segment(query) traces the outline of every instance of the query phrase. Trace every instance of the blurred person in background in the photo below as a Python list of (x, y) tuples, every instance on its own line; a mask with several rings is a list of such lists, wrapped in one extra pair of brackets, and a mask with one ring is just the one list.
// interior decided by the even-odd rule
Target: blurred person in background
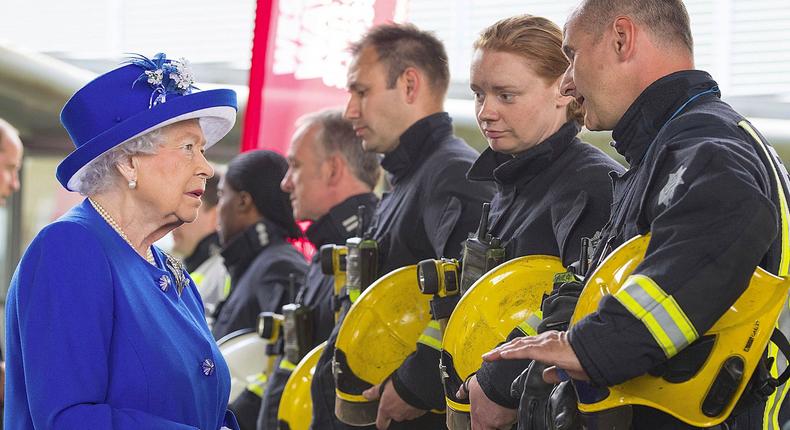
[[(239, 330), (255, 329), (259, 312), (281, 313), (282, 306), (293, 301), (289, 290), (290, 274), (301, 284), (307, 269), (305, 258), (288, 240), (301, 237), (301, 231), (295, 222), (288, 194), (280, 190), (280, 184), (288, 168), (286, 159), (275, 152), (266, 150), (253, 150), (238, 155), (232, 159), (219, 185), (219, 198), (218, 205), (220, 241), (223, 247), (221, 254), (231, 278), (230, 294), (217, 308), (213, 331), (214, 337), (218, 340)], [(261, 403), (262, 389), (249, 388), (231, 402), (230, 408), (237, 414), (241, 430), (255, 429)], [(265, 379), (259, 377), (260, 385), (265, 384)]]
[(226, 409), (230, 388), (230, 373), (203, 318), (203, 310), (196, 286), (180, 262), (152, 244), (178, 226), (197, 217), (206, 180), (214, 174), (203, 152), (228, 133), (236, 120), (236, 94), (228, 89), (196, 91), (188, 64), (158, 54), (151, 59), (136, 55), (127, 64), (96, 78), (74, 94), (62, 110), (61, 120), (77, 148), (57, 166), (57, 179), (67, 190), (81, 193), (88, 198), (41, 231), (27, 249), (13, 277), (7, 299), (6, 316), (7, 368), (6, 429), (58, 428), (130, 429), (204, 429), (237, 428), (235, 417)]
[(218, 228), (218, 187), (220, 176), (217, 172), (214, 177), (207, 180), (205, 192), (202, 197), (203, 202), (199, 211), (197, 219), (193, 222), (185, 224), (173, 230), (173, 252), (181, 257), (185, 267), (198, 287), (210, 326), (213, 321), (211, 317), (217, 305), (229, 291), (230, 281), (220, 251)]
[(19, 172), (21, 168), (23, 153), (23, 146), (17, 130), (10, 124), (6, 121), (0, 118), (0, 206), (5, 206), (7, 199), (20, 188)]
[[(19, 172), (21, 168), (23, 153), (23, 146), (17, 130), (8, 122), (0, 117), (0, 207), (5, 206), (7, 199), (20, 188)], [(3, 360), (3, 351), (0, 347), (0, 406), (4, 401), (5, 369), (5, 363)], [(2, 414), (0, 411), (0, 429), (2, 425)]]
[[(355, 236), (359, 224), (365, 220), (369, 223), (378, 201), (373, 191), (381, 172), (377, 155), (364, 150), (350, 123), (342, 118), (342, 111), (330, 109), (306, 115), (299, 120), (287, 156), (289, 168), (281, 183), (282, 190), (289, 193), (295, 219), (314, 221), (306, 232), (308, 240), (318, 248), (326, 244), (345, 244), (346, 239)], [(327, 340), (335, 324), (334, 289), (334, 276), (324, 275), (321, 269), (320, 256), (318, 252), (313, 257), (303, 286), (300, 292), (301, 304), (308, 306), (311, 312), (312, 330), (311, 348)], [(277, 430), (277, 416), (280, 399), (291, 371), (297, 363), (291, 363), (284, 357), (277, 364), (265, 390), (264, 399), (258, 422), (258, 430)], [(325, 396), (314, 396), (315, 401), (324, 401), (334, 395), (334, 385)], [(358, 206), (364, 206), (363, 220), (358, 217)]]

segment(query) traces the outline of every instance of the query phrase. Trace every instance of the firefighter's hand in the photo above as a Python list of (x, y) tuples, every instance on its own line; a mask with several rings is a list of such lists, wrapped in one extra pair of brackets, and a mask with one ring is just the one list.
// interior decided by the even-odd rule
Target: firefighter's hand
[(483, 355), (483, 359), (487, 361), (495, 361), (501, 359), (531, 359), (552, 365), (544, 371), (543, 377), (546, 382), (556, 384), (563, 380), (559, 373), (558, 368), (567, 373), (572, 379), (586, 381), (590, 379), (582, 367), (567, 338), (567, 332), (548, 331), (535, 336), (520, 337), (506, 343)]
[(517, 410), (503, 407), (489, 399), (485, 394), (478, 382), (476, 376), (472, 376), (465, 385), (469, 390), (468, 394), (464, 388), (463, 384), (456, 394), (459, 399), (464, 399), (468, 397), (470, 400), (471, 430), (487, 430), (510, 429), (517, 420)]
[(392, 421), (396, 421), (400, 422), (413, 420), (427, 413), (427, 411), (413, 407), (403, 400), (398, 394), (393, 385), (391, 380), (387, 380), (382, 391), (381, 385), (376, 385), (363, 392), (363, 396), (370, 401), (379, 400), (379, 404), (376, 422), (377, 429), (382, 430), (386, 430)]

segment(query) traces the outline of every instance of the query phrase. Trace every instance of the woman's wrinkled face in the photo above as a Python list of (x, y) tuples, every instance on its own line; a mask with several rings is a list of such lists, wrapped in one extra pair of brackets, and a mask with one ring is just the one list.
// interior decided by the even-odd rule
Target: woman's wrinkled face
[(566, 106), (572, 99), (559, 93), (559, 79), (554, 82), (548, 82), (537, 74), (527, 58), (512, 53), (479, 49), (474, 54), (471, 65), (470, 86), (474, 96), (476, 117), (480, 130), (494, 151), (509, 154), (518, 154), (540, 143), (553, 134), (567, 121)]
[(138, 184), (134, 194), (159, 215), (169, 222), (191, 222), (196, 219), (201, 203), (201, 197), (205, 189), (206, 179), (213, 176), (214, 172), (204, 155), (205, 138), (197, 119), (179, 122), (162, 128), (160, 138), (162, 143), (156, 154), (138, 156), (137, 180)]

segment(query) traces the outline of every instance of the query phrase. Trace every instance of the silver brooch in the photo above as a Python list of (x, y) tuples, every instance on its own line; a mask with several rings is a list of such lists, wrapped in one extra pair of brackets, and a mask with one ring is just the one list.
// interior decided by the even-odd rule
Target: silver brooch
[(159, 280), (159, 288), (164, 292), (166, 292), (170, 284), (170, 278), (166, 275), (162, 275)]
[(167, 267), (174, 277), (177, 290), (177, 293), (180, 295), (185, 287), (186, 288), (189, 282), (184, 268), (180, 260), (177, 259), (168, 254), (165, 254), (167, 258), (166, 259), (166, 265)]

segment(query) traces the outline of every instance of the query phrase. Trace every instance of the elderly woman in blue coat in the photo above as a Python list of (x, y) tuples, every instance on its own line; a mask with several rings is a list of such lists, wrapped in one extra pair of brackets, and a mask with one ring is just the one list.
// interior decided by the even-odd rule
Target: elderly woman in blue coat
[(236, 95), (230, 90), (197, 91), (192, 85), (193, 77), (185, 61), (170, 60), (161, 53), (151, 59), (140, 56), (88, 83), (66, 103), (60, 118), (77, 148), (58, 165), (57, 178), (64, 187), (88, 197), (38, 234), (24, 254), (13, 278), (6, 305), (7, 374), (5, 405), (5, 429), (203, 429), (238, 428), (232, 413), (226, 411), (230, 385), (228, 369), (205, 322), (202, 303), (195, 285), (179, 262), (153, 245), (169, 231), (196, 218), (206, 180), (214, 174), (203, 153), (231, 130), (236, 114)]

